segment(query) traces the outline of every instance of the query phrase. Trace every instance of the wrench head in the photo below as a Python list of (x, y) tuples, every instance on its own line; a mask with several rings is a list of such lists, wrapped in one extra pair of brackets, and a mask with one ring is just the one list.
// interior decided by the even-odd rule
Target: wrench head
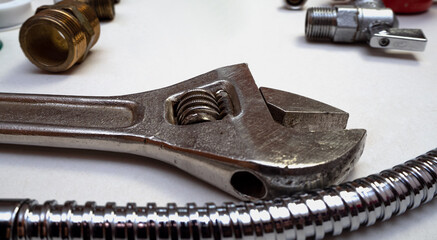
[(337, 183), (345, 178), (362, 153), (365, 141), (366, 131), (362, 129), (345, 130), (348, 114), (338, 109), (305, 97), (273, 89), (257, 87), (246, 64), (239, 64), (218, 69), (172, 86), (146, 93), (126, 96), (131, 100), (144, 105), (140, 107), (145, 110), (144, 118), (129, 130), (137, 136), (144, 136), (144, 155), (162, 160), (178, 167), (241, 199), (268, 199), (307, 189), (318, 188)]

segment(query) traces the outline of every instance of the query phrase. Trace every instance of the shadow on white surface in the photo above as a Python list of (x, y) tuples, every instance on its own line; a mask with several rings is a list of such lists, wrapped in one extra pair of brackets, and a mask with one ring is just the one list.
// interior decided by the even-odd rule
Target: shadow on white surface
[[(376, 58), (393, 59), (404, 60), (408, 61), (408, 66), (415, 62), (419, 61), (414, 52), (410, 52), (393, 50), (389, 50), (377, 49), (369, 47), (366, 43), (335, 43), (328, 41), (311, 41), (307, 40), (305, 36), (301, 36), (296, 39), (297, 47), (305, 49), (313, 49), (319, 51), (321, 50), (329, 52), (335, 52), (339, 53), (350, 52), (355, 52), (362, 55), (365, 60), (375, 60)], [(390, 63), (392, 62), (384, 61), (386, 63)], [(399, 64), (399, 61), (393, 63)]]
[(66, 71), (56, 73), (43, 70), (32, 64), (27, 58), (13, 66), (13, 68), (0, 78), (0, 83), (2, 87), (9, 88), (13, 88), (17, 87), (22, 88), (39, 86), (43, 86), (52, 84), (56, 84), (74, 78), (71, 76), (77, 75), (79, 72), (84, 71), (89, 67), (93, 67), (92, 61), (98, 56), (98, 52), (94, 53), (90, 51), (87, 56), (84, 62), (76, 64)]
[[(76, 67), (80, 67), (79, 65), (72, 68), (64, 72), (60, 73), (53, 73), (40, 69), (34, 65), (26, 59), (26, 61), (23, 61), (14, 66), (13, 69), (0, 78), (0, 83), (2, 87), (12, 87), (16, 86), (21, 88), (24, 87), (38, 86), (45, 85), (49, 85), (53, 83), (60, 82), (67, 80), (76, 71), (77, 71)], [(39, 78), (36, 82), (37, 75), (42, 75), (51, 76), (43, 79)]]
[[(371, 56), (373, 58), (370, 60), (375, 60), (375, 58), (382, 58), (391, 59), (404, 60), (409, 61), (409, 65), (411, 65), (411, 63), (416, 63), (412, 65), (418, 65), (419, 60), (414, 53), (397, 50), (384, 50), (368, 47), (367, 48), (367, 55), (369, 58), (369, 61)], [(395, 62), (399, 64), (399, 61)]]
[[(162, 205), (172, 201), (179, 202), (183, 204), (190, 201), (201, 202), (233, 199), (232, 197), (212, 186), (172, 166), (151, 158), (127, 154), (100, 151), (42, 147), (0, 144), (0, 152), (4, 155), (0, 162), (2, 167), (18, 170), (15, 172), (4, 173), (0, 178), (16, 176), (15, 183), (22, 188), (17, 191), (3, 186), (0, 198), (33, 198), (37, 194), (48, 196), (47, 199), (36, 199), (42, 201), (54, 198), (60, 202), (70, 198), (79, 201), (94, 200), (100, 202), (110, 201), (114, 200), (122, 204), (128, 201), (137, 201), (139, 205), (148, 202), (157, 202)], [(193, 198), (196, 192), (205, 192), (204, 198)], [(153, 193), (153, 195), (144, 195), (144, 193)]]

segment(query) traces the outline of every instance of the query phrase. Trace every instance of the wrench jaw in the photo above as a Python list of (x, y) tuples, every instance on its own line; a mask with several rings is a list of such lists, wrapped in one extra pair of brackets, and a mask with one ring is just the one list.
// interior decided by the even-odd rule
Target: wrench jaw
[[(345, 179), (356, 163), (363, 152), (366, 135), (364, 131), (358, 130), (348, 130), (339, 133), (326, 135), (318, 133), (309, 138), (318, 139), (314, 142), (310, 141), (305, 144), (306, 146), (301, 148), (303, 152), (290, 153), (288, 154), (284, 153), (282, 157), (272, 154), (269, 159), (271, 161), (263, 160), (251, 160), (258, 165), (257, 170), (253, 170), (259, 178), (264, 184), (267, 190), (263, 199), (270, 199), (285, 195), (289, 196), (294, 193), (301, 191), (326, 187), (330, 185), (339, 183)], [(326, 141), (321, 139), (328, 139), (331, 141), (336, 142), (335, 146), (322, 145)], [(339, 145), (346, 144), (343, 146)]]
[[(261, 87), (260, 90), (274, 120), (281, 125), (303, 134), (311, 137), (306, 140), (302, 139), (301, 143), (310, 143), (307, 147), (311, 151), (304, 153), (296, 150), (300, 155), (289, 158), (284, 157), (280, 161), (276, 161), (274, 167), (283, 169), (278, 170), (274, 169), (263, 168), (263, 173), (259, 175), (265, 178), (263, 181), (267, 183), (267, 187), (268, 191), (267, 198), (277, 197), (285, 194), (288, 195), (294, 192), (316, 188), (320, 188), (329, 185), (339, 183), (345, 179), (363, 152), (366, 135), (366, 131), (361, 129), (345, 130), (349, 114), (339, 109), (318, 101), (295, 94), (269, 88)], [(343, 153), (339, 152), (331, 153), (325, 149), (335, 149), (340, 150), (339, 145), (349, 146), (342, 149)], [(287, 142), (286, 137), (283, 139), (280, 137), (274, 141), (281, 142)], [(321, 149), (322, 151), (320, 155), (315, 154)], [(292, 146), (288, 147), (284, 146), (284, 149), (294, 148)], [(273, 159), (276, 157), (271, 156), (266, 159)], [(288, 133), (291, 135), (298, 133)], [(311, 140), (317, 140), (311, 143)]]
[(339, 109), (318, 101), (295, 94), (265, 87), (261, 87), (260, 90), (263, 96), (271, 114), (274, 120), (285, 127), (292, 128), (297, 131), (303, 132), (332, 131), (342, 130), (346, 128), (349, 114)]
[[(278, 132), (278, 137), (270, 142), (278, 147), (270, 146), (262, 150), (263, 146), (259, 145), (255, 153), (235, 165), (235, 169), (230, 181), (233, 188), (233, 195), (245, 200), (251, 200), (259, 198), (264, 199), (270, 199), (281, 196), (288, 195), (301, 191), (317, 188), (321, 188), (338, 183), (343, 180), (351, 170), (361, 155), (363, 150), (366, 135), (364, 130), (348, 130), (332, 132), (322, 132), (308, 133), (304, 136), (299, 134), (291, 129), (284, 128), (280, 131), (290, 133), (281, 135)], [(295, 141), (296, 137), (300, 141)]]

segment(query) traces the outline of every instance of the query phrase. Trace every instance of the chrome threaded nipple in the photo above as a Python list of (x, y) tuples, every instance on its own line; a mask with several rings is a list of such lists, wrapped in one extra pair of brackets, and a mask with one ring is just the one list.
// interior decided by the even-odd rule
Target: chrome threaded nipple
[(322, 7), (315, 8), (310, 8), (307, 10), (305, 26), (305, 32), (307, 39), (312, 40), (331, 40), (334, 36), (336, 30), (337, 22), (337, 12), (334, 8)]

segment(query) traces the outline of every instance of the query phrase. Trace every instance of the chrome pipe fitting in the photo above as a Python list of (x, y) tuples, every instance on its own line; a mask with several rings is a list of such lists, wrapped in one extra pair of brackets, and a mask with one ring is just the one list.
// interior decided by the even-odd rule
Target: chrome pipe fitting
[(372, 8), (360, 8), (349, 6), (336, 6), (332, 8), (312, 8), (308, 9), (306, 17), (305, 32), (308, 39), (313, 40), (331, 40), (334, 42), (360, 42), (368, 40), (370, 32), (377, 22), (382, 26), (397, 26), (396, 18), (392, 10), (387, 8), (380, 9)]
[(431, 201), (437, 193), (437, 148), (429, 152), (403, 164), (370, 176), (320, 190), (316, 190), (272, 200), (240, 203), (226, 203), (220, 206), (210, 203), (199, 208), (191, 202), (184, 207), (179, 207), (172, 203), (164, 207), (158, 207), (152, 202), (143, 207), (138, 207), (133, 202), (124, 207), (118, 207), (113, 203), (108, 203), (104, 206), (99, 206), (92, 202), (88, 202), (84, 205), (77, 205), (73, 200), (61, 205), (52, 200), (41, 205), (32, 200), (0, 200), (0, 238), (5, 240), (34, 239), (157, 239), (239, 239), (243, 238), (288, 239), (322, 239), (326, 236), (336, 236), (345, 231), (353, 231), (365, 226), (370, 226), (379, 221), (384, 221)]
[(85, 3), (69, 0), (65, 0), (54, 5), (50, 5), (42, 6), (37, 9), (36, 14), (27, 20), (22, 26), (20, 30), (19, 37), (21, 47), (25, 55), (33, 64), (42, 69), (52, 72), (59, 72), (68, 70), (77, 63), (84, 61), (88, 53), (98, 40), (100, 35), (100, 23), (94, 11)]
[(354, 2), (354, 5), (340, 5), (332, 7), (327, 7), (309, 8), (307, 11), (305, 25), (305, 33), (308, 40), (330, 40), (334, 42), (343, 42), (347, 43), (356, 42), (367, 42), (371, 47), (376, 48), (395, 49), (411, 51), (423, 51), (426, 46), (427, 40), (423, 33), (420, 29), (402, 29), (398, 28), (398, 21), (393, 11), (389, 8), (385, 8), (382, 1), (359, 0)]

